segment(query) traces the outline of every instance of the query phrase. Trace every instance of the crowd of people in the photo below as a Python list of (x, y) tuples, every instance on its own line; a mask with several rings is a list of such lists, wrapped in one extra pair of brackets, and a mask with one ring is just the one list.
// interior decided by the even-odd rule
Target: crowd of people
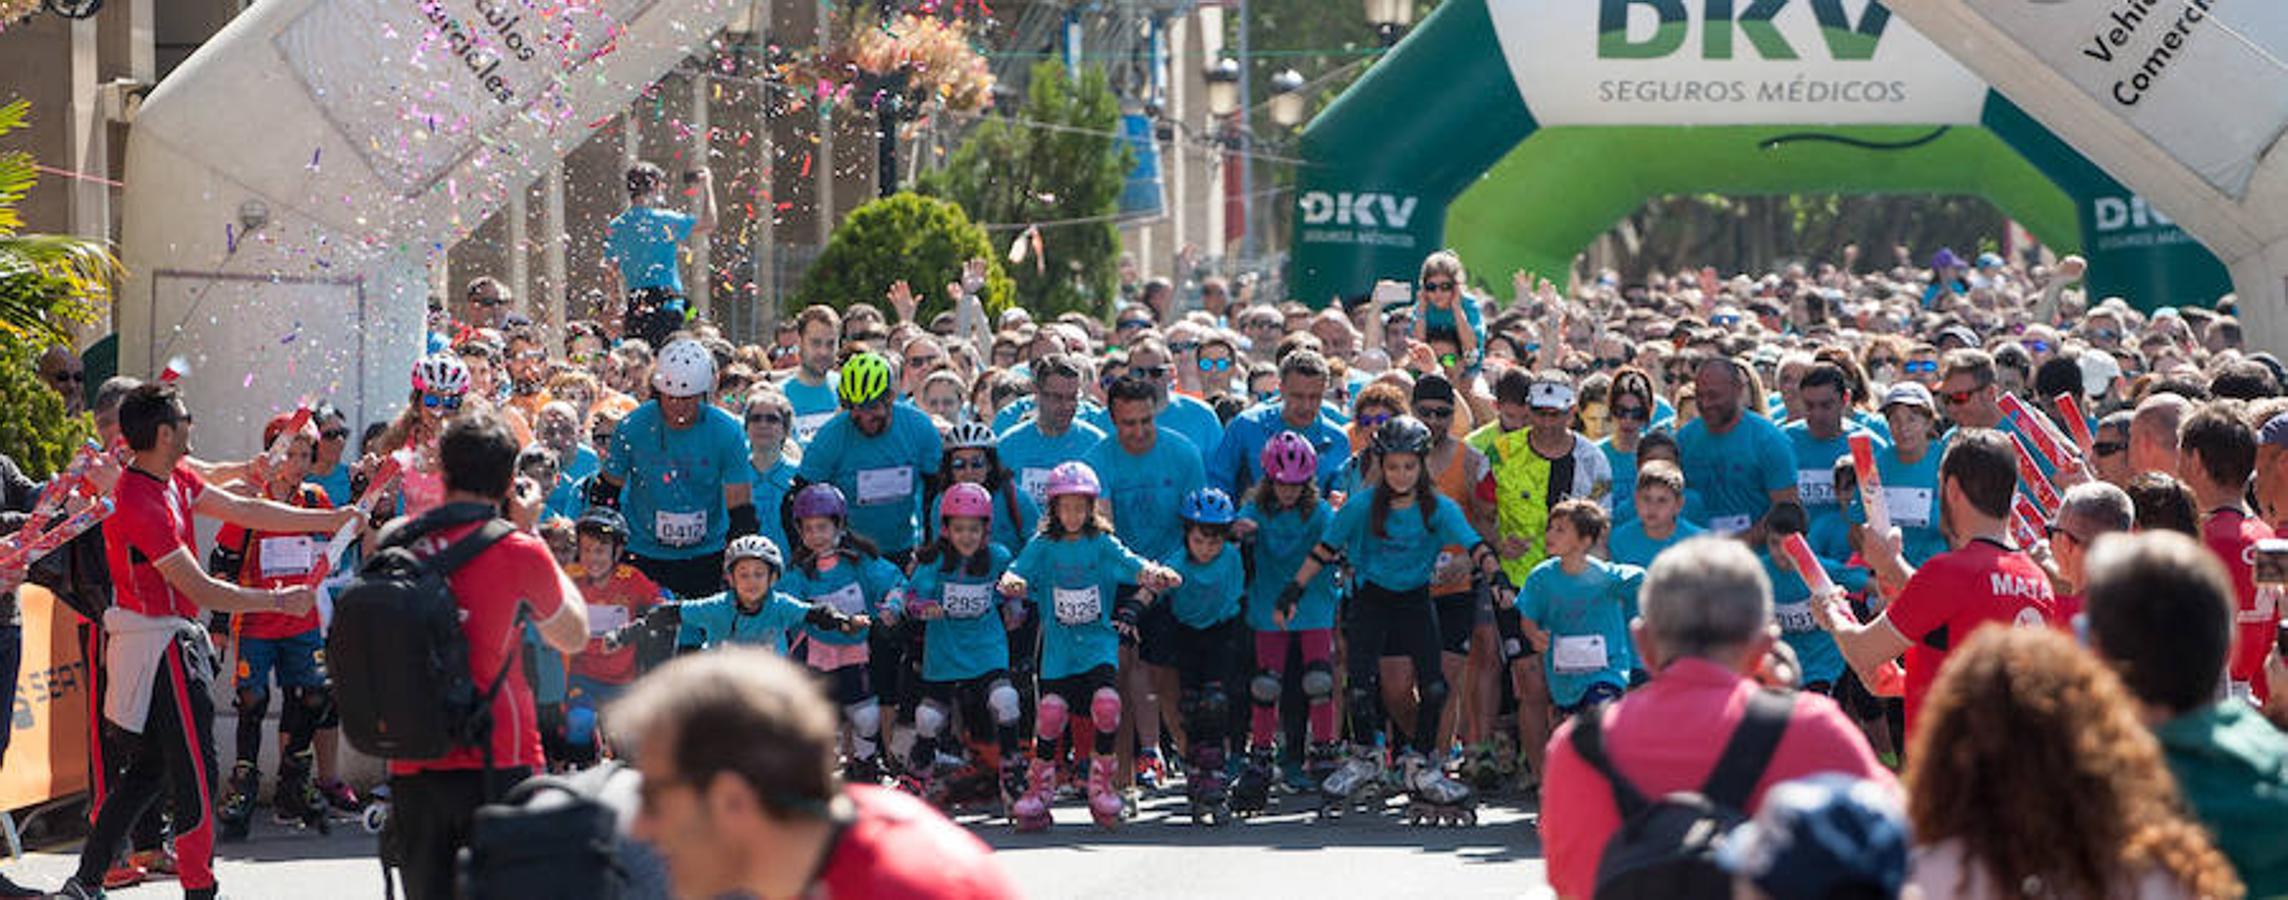
[[(321, 666), (315, 547), (352, 522), (434, 552), (500, 514), (517, 530), (452, 575), (479, 684), (498, 677), (489, 750), (390, 762), (392, 830), (411, 896), (446, 896), (473, 809), (524, 775), (631, 757), (648, 778), (643, 832), (681, 877), (717, 892), (755, 883), (708, 853), (744, 837), (696, 833), (692, 800), (740, 805), (785, 878), (789, 852), (838, 853), (821, 822), (905, 815), (893, 786), (946, 810), (983, 809), (1033, 832), (1069, 790), (1100, 828), (1118, 828), (1146, 792), (1181, 785), (1194, 821), (1223, 826), (1295, 794), (1330, 818), (1403, 794), (1408, 821), (1470, 823), (1483, 793), (1537, 797), (1552, 887), (1585, 897), (1614, 877), (1623, 818), (1694, 786), (1751, 820), (1726, 838), (1717, 862), (1771, 896), (2265, 896), (2288, 888), (2288, 674), (2274, 649), (2288, 548), (2264, 544), (2288, 518), (2288, 368), (2244, 344), (2230, 304), (2145, 311), (2075, 292), (2081, 261), (2027, 267), (1993, 256), (1789, 268), (1760, 277), (1696, 272), (1559, 285), (1518, 275), (1498, 298), (1445, 250), (1354, 302), (1316, 309), (1213, 279), (1137, 283), (1110, 320), (986, 308), (983, 260), (944, 276), (948, 312), (918, 320), (922, 297), (901, 281), (875, 302), (799, 309), (756, 345), (684, 317), (672, 259), (641, 248), (687, 235), (703, 216), (657, 210), (658, 171), (635, 170), (621, 314), (542, 330), (492, 278), (431, 309), (430, 351), (412, 367), (403, 411), (360, 435), (332, 408), (270, 421), (257, 460), (219, 465), (191, 455), (192, 413), (170, 385), (115, 379), (90, 410), (127, 458), (90, 467), (118, 512), (29, 573), (95, 622), (108, 683), (104, 797), (70, 896), (89, 896), (164, 864), (194, 893), (213, 890), (212, 840), (245, 838), (273, 681), (282, 760), (272, 803), (284, 822), (359, 803), (332, 770), (334, 711)], [(205, 682), (217, 655), (236, 658), (237, 765), (220, 777)], [(194, 517), (228, 523), (201, 567)], [(0, 481), (9, 509), (29, 509), (38, 484)]]

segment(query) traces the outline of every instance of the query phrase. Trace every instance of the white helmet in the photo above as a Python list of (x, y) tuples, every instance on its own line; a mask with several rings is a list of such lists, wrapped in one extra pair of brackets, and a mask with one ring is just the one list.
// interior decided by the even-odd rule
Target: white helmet
[(946, 442), (947, 449), (953, 450), (979, 448), (994, 448), (996, 444), (996, 437), (990, 426), (980, 422), (966, 421), (953, 426)]
[(725, 553), (725, 568), (728, 573), (733, 564), (743, 559), (755, 559), (765, 562), (775, 573), (784, 571), (783, 554), (777, 545), (763, 535), (746, 535), (730, 540)]
[(449, 352), (432, 354), (416, 361), (411, 374), (411, 382), (414, 389), (422, 393), (444, 395), (463, 395), (469, 390), (471, 379), (470, 371), (458, 356)]
[(716, 374), (714, 356), (697, 340), (683, 339), (667, 345), (658, 353), (652, 379), (654, 389), (664, 395), (674, 397), (687, 397), (705, 394), (714, 389)]

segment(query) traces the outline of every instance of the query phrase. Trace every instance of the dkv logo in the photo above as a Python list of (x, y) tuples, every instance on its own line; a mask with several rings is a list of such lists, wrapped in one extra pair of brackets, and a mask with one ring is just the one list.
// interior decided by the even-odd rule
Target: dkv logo
[[(1703, 0), (1704, 8), (1693, 10), (1689, 0), (1599, 0), (1597, 56), (1601, 59), (1655, 59), (1676, 55), (1687, 42), (1696, 13), (1700, 22), (1702, 59), (1727, 60), (1734, 57), (1734, 34), (1744, 35), (1756, 54), (1767, 60), (1795, 60), (1801, 58), (1797, 47), (1774, 21), (1791, 0), (1746, 0), (1735, 14), (1736, 0)], [(1843, 0), (1808, 0), (1821, 41), (1834, 61), (1863, 61), (1872, 59), (1891, 14), (1881, 3), (1867, 2), (1856, 23), (1851, 20)], [(1651, 11), (1653, 28), (1648, 35), (1632, 29), (1632, 10)]]
[(1406, 229), (1418, 205), (1418, 198), (1413, 196), (1400, 197), (1384, 193), (1311, 191), (1300, 195), (1298, 209), (1303, 223), (1307, 225), (1336, 225), (1396, 229)]
[(2174, 226), (2175, 222), (2159, 211), (2149, 206), (2144, 197), (2133, 195), (2127, 198), (2115, 197), (2097, 197), (2092, 202), (2092, 211), (2096, 230), (2102, 233), (2134, 228), (2139, 229)]

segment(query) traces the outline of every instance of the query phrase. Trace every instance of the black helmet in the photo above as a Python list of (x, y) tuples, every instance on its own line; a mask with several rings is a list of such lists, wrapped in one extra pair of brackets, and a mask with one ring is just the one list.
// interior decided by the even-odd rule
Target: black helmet
[(1375, 450), (1381, 453), (1406, 453), (1420, 456), (1428, 453), (1434, 443), (1434, 435), (1430, 428), (1420, 420), (1410, 415), (1399, 415), (1383, 423), (1376, 431), (1373, 445)]
[(610, 507), (595, 505), (588, 508), (576, 522), (576, 532), (585, 534), (592, 533), (611, 539), (624, 542), (629, 538), (629, 527), (623, 515), (617, 510)]

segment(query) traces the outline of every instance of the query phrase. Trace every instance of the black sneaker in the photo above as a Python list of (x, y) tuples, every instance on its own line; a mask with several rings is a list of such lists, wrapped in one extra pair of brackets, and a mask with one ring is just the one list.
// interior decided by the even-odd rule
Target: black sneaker
[(103, 900), (105, 893), (101, 887), (89, 887), (82, 884), (74, 877), (68, 879), (54, 892), (48, 896), (56, 900)]
[(44, 892), (22, 886), (7, 878), (4, 874), (0, 874), (0, 900), (22, 900), (22, 898), (39, 898), (47, 896)]

